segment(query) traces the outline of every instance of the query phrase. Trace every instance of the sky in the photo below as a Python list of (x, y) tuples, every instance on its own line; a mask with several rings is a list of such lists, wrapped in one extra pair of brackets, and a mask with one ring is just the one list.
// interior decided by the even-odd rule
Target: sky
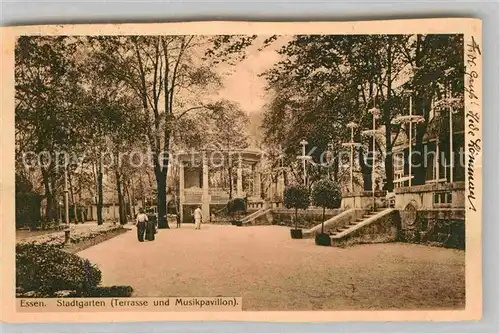
[(258, 50), (263, 41), (267, 36), (259, 36), (247, 50), (245, 59), (236, 65), (231, 71), (231, 75), (224, 75), (223, 88), (218, 92), (218, 97), (234, 101), (240, 104), (241, 108), (249, 114), (256, 113), (261, 113), (266, 102), (265, 92), (266, 80), (262, 77), (258, 75), (269, 69), (276, 63), (281, 60), (281, 57), (276, 51), (282, 46), (287, 43), (290, 38), (286, 36), (281, 37), (269, 46), (261, 51)]

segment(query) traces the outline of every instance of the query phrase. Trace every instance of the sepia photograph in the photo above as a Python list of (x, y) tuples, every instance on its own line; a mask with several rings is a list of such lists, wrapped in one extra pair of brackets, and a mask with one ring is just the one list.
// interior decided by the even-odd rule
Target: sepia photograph
[[(470, 291), (466, 281), (471, 223), (480, 228), (481, 220), (470, 221), (470, 213), (481, 214), (481, 128), (480, 87), (480, 38), (461, 33), (330, 33), (136, 34), (128, 33), (100, 34), (51, 33), (17, 35), (14, 44), (14, 65), (15, 191), (15, 286), (16, 312), (155, 311), (204, 311), (464, 311)], [(480, 233), (473, 236), (480, 248)]]

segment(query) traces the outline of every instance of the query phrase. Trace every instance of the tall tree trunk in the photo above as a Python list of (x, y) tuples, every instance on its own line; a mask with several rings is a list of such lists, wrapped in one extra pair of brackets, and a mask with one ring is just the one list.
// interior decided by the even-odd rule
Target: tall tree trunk
[(130, 180), (128, 180), (128, 182), (126, 184), (125, 191), (128, 201), (128, 203), (129, 215), (131, 219), (134, 219), (133, 203), (132, 198), (130, 192)]
[(45, 190), (46, 206), (45, 218), (47, 221), (58, 220), (58, 216), (57, 211), (58, 207), (57, 202), (55, 198), (55, 195), (52, 190), (51, 183), (50, 173), (46, 169), (42, 167), (41, 169), (42, 173), (43, 182)]
[[(77, 210), (77, 205), (75, 199), (73, 186), (72, 181), (71, 174), (68, 170), (68, 177), (69, 187), (71, 198), (73, 209), (73, 218), (75, 223), (77, 223), (78, 219)], [(71, 219), (71, 215), (70, 213), (70, 217)]]
[[(417, 166), (411, 169), (414, 178), (412, 181), (412, 185), (421, 185), (425, 184), (425, 164), (423, 163), (423, 159), (422, 154), (418, 154), (420, 155), (416, 155), (412, 162)], [(426, 130), (426, 125), (428, 118), (424, 116), (426, 122), (412, 126), (416, 126), (416, 131), (415, 146), (414, 150), (419, 152), (423, 152), (423, 140)], [(416, 114), (421, 115), (425, 115), (424, 109), (424, 99), (423, 95), (424, 93), (418, 85), (414, 85), (416, 86), (415, 95), (415, 108)], [(422, 66), (423, 54), (422, 49), (423, 39), (422, 41), (423, 35), (417, 35), (416, 48), (415, 65), (418, 69)]]
[(157, 162), (155, 162), (155, 172), (157, 184), (157, 201), (158, 223), (158, 228), (164, 228), (169, 229), (168, 221), (166, 219), (166, 174), (167, 168), (161, 168)]
[(228, 168), (229, 185), (229, 199), (232, 199), (232, 189), (233, 187), (232, 168), (230, 165)]
[(103, 177), (102, 166), (102, 162), (100, 159), (99, 161), (98, 173), (97, 178), (98, 197), (97, 208), (97, 221), (98, 225), (102, 225), (103, 223), (103, 213), (102, 215), (103, 207)]
[(339, 163), (339, 161), (338, 159), (334, 159), (333, 164), (333, 180), (334, 182), (338, 182)]
[(324, 231), (324, 227), (325, 215), (325, 207), (323, 207), (322, 216), (321, 232), (323, 235)]
[(85, 206), (81, 204), (83, 203), (82, 200), (81, 192), (80, 190), (78, 194), (79, 198), (79, 202), (81, 206), (80, 209), (80, 214), (81, 212), (80, 218), (82, 223), (86, 222), (85, 221)]
[[(372, 189), (372, 181), (371, 177), (372, 169), (372, 165), (370, 162), (369, 164), (365, 163), (365, 155), (363, 151), (364, 150), (360, 148), (358, 151), (358, 160), (361, 168), (363, 179), (363, 187), (364, 191), (371, 191)], [(367, 157), (367, 162), (369, 162), (368, 159)]]
[(298, 210), (299, 209), (295, 208), (295, 229), (298, 229), (298, 216), (297, 218), (298, 214)]
[(384, 107), (383, 117), (385, 126), (385, 138), (386, 154), (384, 164), (385, 168), (386, 182), (385, 187), (388, 192), (392, 192), (394, 187), (393, 182), (393, 164), (392, 145), (391, 122), (391, 110), (390, 110), (392, 83), (392, 38), (393, 38), (390, 34), (388, 37), (387, 69), (388, 73), (387, 78), (387, 96), (386, 103)]
[(121, 176), (119, 171), (118, 168), (115, 168), (116, 188), (118, 200), (119, 212), (119, 223), (123, 225), (127, 223), (126, 213), (124, 204), (124, 200), (122, 192), (122, 189)]

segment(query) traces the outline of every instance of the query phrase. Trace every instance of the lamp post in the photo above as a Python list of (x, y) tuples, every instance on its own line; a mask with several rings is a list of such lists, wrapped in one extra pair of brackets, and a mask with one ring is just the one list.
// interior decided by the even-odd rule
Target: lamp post
[(63, 219), (62, 213), (63, 207), (63, 203), (60, 199), (59, 201), (59, 222), (62, 223)]
[(66, 161), (64, 169), (64, 195), (65, 217), (65, 244), (69, 244), (71, 242), (70, 235), (70, 229), (69, 208), (69, 199), (68, 178), (68, 164)]
[(449, 140), (450, 162), (450, 183), (453, 183), (454, 179), (454, 161), (453, 140), (453, 114), (457, 114), (458, 110), (453, 110), (452, 104), (453, 100), (452, 95), (451, 84), (448, 93), (448, 99), (449, 107), (448, 105), (449, 113)]
[(348, 128), (350, 128), (351, 132), (350, 142), (343, 143), (342, 145), (346, 147), (350, 147), (350, 188), (351, 192), (354, 192), (353, 185), (353, 162), (354, 158), (353, 155), (354, 151), (354, 147), (358, 147), (362, 144), (358, 143), (354, 143), (354, 129), (357, 128), (357, 124), (353, 122), (349, 122), (347, 125)]
[(412, 123), (418, 124), (425, 121), (424, 117), (420, 115), (412, 115), (412, 95), (410, 95), (409, 104), (409, 115), (397, 117), (394, 121), (394, 123), (399, 124), (408, 124), (409, 133), (408, 138), (408, 146), (409, 154), (408, 159), (409, 169), (408, 167), (409, 173), (408, 179), (409, 183), (409, 187), (411, 187), (412, 181), (412, 146), (413, 138)]
[(303, 174), (304, 180), (303, 180), (305, 187), (307, 184), (307, 176), (306, 161), (311, 160), (312, 157), (307, 155), (306, 154), (306, 147), (308, 144), (308, 143), (304, 138), (300, 143), (302, 146), (302, 155), (297, 157), (297, 159), (302, 160), (303, 170)]
[(375, 165), (376, 137), (375, 139), (376, 134), (380, 132), (380, 131), (376, 129), (376, 121), (380, 116), (380, 109), (379, 109), (375, 107), (368, 110), (368, 112), (372, 114), (372, 130), (367, 130), (363, 131), (364, 136), (365, 135), (372, 136), (372, 148), (373, 146), (372, 153), (372, 176), (371, 174), (372, 182), (372, 193), (373, 209), (374, 211), (376, 207), (375, 200)]
[(332, 143), (328, 143), (328, 148), (326, 152), (326, 158), (328, 175), (328, 179), (330, 180), (332, 179), (331, 170), (332, 165), (334, 162), (334, 144)]

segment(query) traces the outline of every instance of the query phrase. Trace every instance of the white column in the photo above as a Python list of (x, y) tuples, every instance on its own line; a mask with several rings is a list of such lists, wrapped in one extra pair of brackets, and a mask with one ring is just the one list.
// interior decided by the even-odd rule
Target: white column
[(409, 116), (410, 114), (409, 127), (409, 155), (408, 159), (409, 167), (409, 187), (411, 187), (412, 183), (412, 118), (411, 120), (412, 112), (412, 97), (410, 94)]
[(353, 152), (354, 146), (353, 148), (354, 138), (354, 127), (351, 127), (351, 136), (350, 155), (350, 189), (352, 193), (354, 192), (353, 179), (353, 164), (354, 156)]
[(180, 219), (182, 223), (183, 221), (183, 205), (185, 201), (185, 189), (184, 191), (185, 186), (184, 165), (183, 161), (179, 162), (179, 209)]
[(242, 160), (240, 156), (238, 160), (237, 175), (237, 197), (241, 198), (243, 195), (242, 175)]
[(303, 165), (304, 181), (304, 185), (307, 185), (307, 172), (305, 156), (306, 152), (305, 151), (305, 145), (303, 145), (303, 155), (302, 153), (303, 159)]
[[(453, 166), (454, 162), (453, 143), (453, 127), (452, 118), (453, 113), (451, 108), (450, 106), (449, 113), (449, 132), (450, 130), (449, 139), (450, 161), (449, 166), (450, 164), (450, 183), (453, 183)], [(450, 93), (450, 98), (451, 96), (451, 91)]]
[(436, 182), (436, 183), (438, 182), (440, 178), (439, 174), (440, 172), (439, 165), (440, 161), (439, 156), (440, 153), (439, 148), (439, 138), (436, 138), (436, 151), (435, 164)]
[(256, 197), (261, 198), (261, 177), (260, 168), (260, 164), (256, 164), (255, 167), (255, 177), (254, 181), (255, 193)]
[(372, 192), (373, 208), (375, 211), (375, 172), (376, 168), (375, 157), (376, 144), (375, 139), (376, 119), (375, 113), (373, 113), (373, 119), (372, 117), (373, 125), (372, 143), (373, 147), (372, 156), (372, 162), (371, 160), (372, 166)]
[(277, 192), (281, 198), (283, 197), (284, 189), (284, 176), (283, 171), (281, 171), (278, 177)]
[(202, 210), (203, 220), (204, 222), (209, 221), (210, 217), (209, 218), (210, 213), (209, 206), (210, 202), (209, 187), (209, 181), (208, 164), (205, 158), (203, 160), (203, 178), (202, 183), (203, 181), (202, 188), (203, 192), (202, 193)]
[(252, 195), (256, 197), (258, 196), (257, 191), (256, 179), (257, 179), (256, 165), (254, 163), (251, 167), (252, 171)]
[[(454, 162), (453, 145), (453, 111), (451, 105), (449, 108), (449, 153), (450, 157), (449, 161), (450, 171), (450, 183), (454, 182), (453, 181), (453, 166)], [(450, 83), (449, 88), (449, 90), (447, 94), (449, 98), (449, 102), (451, 103), (452, 95), (452, 86)]]

